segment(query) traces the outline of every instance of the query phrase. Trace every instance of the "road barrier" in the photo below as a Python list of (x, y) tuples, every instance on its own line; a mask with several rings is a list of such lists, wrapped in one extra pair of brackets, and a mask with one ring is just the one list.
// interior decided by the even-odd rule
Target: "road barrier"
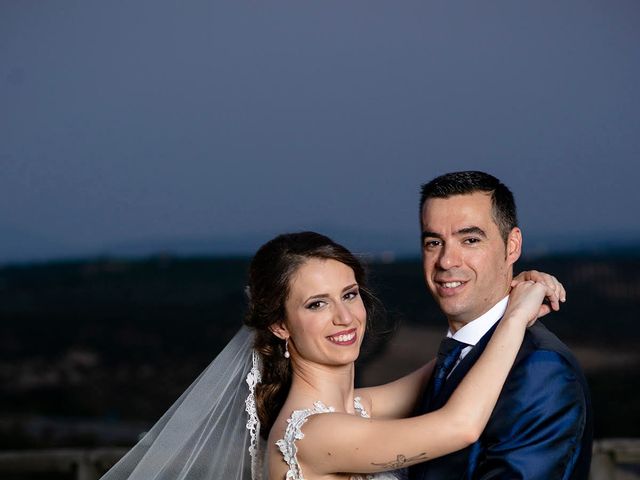
[[(7, 451), (0, 452), (0, 478), (6, 478), (5, 474), (11, 474), (17, 478), (28, 480), (30, 474), (34, 475), (50, 473), (66, 474), (70, 480), (97, 480), (126, 453), (127, 449), (123, 448), (100, 448), (96, 449), (63, 449), (41, 450)], [(640, 437), (631, 439), (604, 439), (594, 442), (592, 467), (589, 480), (640, 480)]]

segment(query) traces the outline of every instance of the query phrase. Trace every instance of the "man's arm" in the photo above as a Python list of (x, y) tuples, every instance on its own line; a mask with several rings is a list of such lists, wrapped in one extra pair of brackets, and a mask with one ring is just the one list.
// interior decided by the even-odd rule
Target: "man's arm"
[(570, 478), (581, 447), (581, 439), (585, 428), (587, 403), (587, 393), (573, 368), (561, 355), (552, 351), (539, 350), (533, 352), (515, 366), (497, 404), (488, 427), (477, 444), (472, 447), (468, 466), (472, 479), (524, 479), (531, 480), (566, 479)]

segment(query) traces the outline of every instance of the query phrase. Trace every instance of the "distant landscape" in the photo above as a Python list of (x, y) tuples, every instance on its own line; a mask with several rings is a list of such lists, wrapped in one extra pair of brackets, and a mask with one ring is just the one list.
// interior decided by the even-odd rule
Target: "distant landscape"
[[(173, 401), (219, 351), (240, 326), (245, 304), (244, 291), (248, 258), (190, 258), (161, 255), (140, 259), (101, 258), (0, 267), (0, 450), (62, 446), (130, 445)], [(597, 437), (640, 437), (640, 256), (635, 249), (624, 249), (615, 254), (587, 253), (540, 257), (519, 263), (518, 270), (534, 268), (552, 273), (564, 282), (569, 296), (561, 311), (544, 322), (573, 349), (586, 371), (593, 393)], [(368, 261), (372, 285), (389, 310), (387, 322), (376, 329), (382, 334), (370, 340), (359, 366), (358, 382), (370, 385), (408, 372), (434, 354), (446, 324), (424, 287), (418, 259), (387, 261)]]

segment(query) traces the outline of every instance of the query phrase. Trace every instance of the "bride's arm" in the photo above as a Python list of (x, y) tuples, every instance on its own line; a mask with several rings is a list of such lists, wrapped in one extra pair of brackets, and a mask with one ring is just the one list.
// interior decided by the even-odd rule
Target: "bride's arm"
[(311, 417), (305, 427), (305, 439), (298, 444), (298, 459), (305, 467), (319, 474), (341, 472), (369, 473), (388, 470), (410, 465), (450, 453), (468, 446), (478, 439), (488, 420), (518, 351), (528, 324), (532, 324), (543, 309), (541, 305), (545, 296), (550, 294), (550, 289), (541, 283), (523, 282), (513, 289), (507, 311), (483, 353), (452, 395), (444, 407), (434, 412), (417, 417), (397, 420), (362, 419), (348, 414), (321, 414)]
[(435, 364), (435, 359), (432, 359), (426, 364), (409, 374), (389, 383), (379, 386), (356, 389), (354, 394), (364, 399), (368, 403), (371, 416), (377, 418), (405, 418), (415, 413), (417, 401), (421, 398), (433, 372)]
[[(369, 410), (373, 418), (404, 418), (413, 414), (417, 403), (422, 396), (424, 390), (432, 374), (435, 361), (431, 360), (419, 369), (392, 382), (378, 386), (358, 389), (354, 392), (370, 405)], [(515, 277), (512, 283), (513, 288), (524, 281), (532, 281), (542, 283), (548, 287), (546, 300), (549, 305), (545, 304), (539, 316), (544, 316), (552, 310), (558, 310), (560, 302), (564, 302), (566, 298), (566, 293), (562, 284), (552, 275), (542, 272), (533, 270), (522, 272)]]

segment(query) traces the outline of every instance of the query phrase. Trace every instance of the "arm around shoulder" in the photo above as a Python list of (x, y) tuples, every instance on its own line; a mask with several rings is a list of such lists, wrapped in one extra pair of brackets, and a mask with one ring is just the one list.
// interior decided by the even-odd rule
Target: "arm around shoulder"
[(298, 460), (305, 471), (310, 470), (317, 474), (345, 472), (370, 473), (386, 471), (404, 467), (435, 458), (469, 446), (478, 438), (464, 416), (456, 415), (445, 408), (417, 417), (402, 419), (369, 419), (341, 413), (330, 413), (315, 415), (309, 419), (304, 428), (304, 440), (297, 445)]

